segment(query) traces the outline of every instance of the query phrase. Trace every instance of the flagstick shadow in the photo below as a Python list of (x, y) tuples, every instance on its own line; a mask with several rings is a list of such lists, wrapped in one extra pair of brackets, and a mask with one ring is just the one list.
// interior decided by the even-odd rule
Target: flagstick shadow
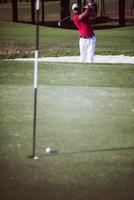
[(119, 148), (110, 148), (102, 149), (88, 150), (79, 151), (69, 152), (60, 152), (56, 151), (56, 150), (51, 152), (51, 153), (45, 155), (50, 156), (61, 156), (65, 155), (66, 156), (78, 154), (93, 153), (97, 153), (110, 152), (119, 151), (123, 151), (134, 150), (134, 147), (121, 147)]

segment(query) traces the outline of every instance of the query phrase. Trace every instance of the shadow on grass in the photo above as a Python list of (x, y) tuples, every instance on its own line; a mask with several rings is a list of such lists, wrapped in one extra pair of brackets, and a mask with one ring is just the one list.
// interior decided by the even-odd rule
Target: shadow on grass
[[(69, 155), (81, 154), (90, 153), (97, 153), (108, 152), (119, 151), (123, 151), (134, 150), (134, 147), (121, 147), (119, 148), (110, 148), (102, 149), (88, 150), (79, 151), (69, 152), (59, 152), (56, 150), (52, 150), (51, 153), (47, 154), (44, 155), (48, 156), (59, 156), (66, 155), (64, 156)], [(41, 157), (43, 156), (42, 154)]]

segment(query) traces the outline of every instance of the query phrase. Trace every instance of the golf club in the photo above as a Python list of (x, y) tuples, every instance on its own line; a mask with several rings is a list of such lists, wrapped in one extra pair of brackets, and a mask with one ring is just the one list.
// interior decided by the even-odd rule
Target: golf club
[(58, 21), (58, 26), (60, 26), (61, 25), (61, 21), (62, 22), (70, 18), (71, 18), (72, 15), (70, 15), (66, 17), (61, 20)]

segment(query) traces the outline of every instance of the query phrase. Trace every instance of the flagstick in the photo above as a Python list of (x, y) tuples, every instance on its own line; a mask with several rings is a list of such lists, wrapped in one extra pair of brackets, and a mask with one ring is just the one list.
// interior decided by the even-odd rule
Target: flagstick
[(34, 108), (33, 123), (33, 153), (32, 158), (36, 160), (37, 159), (39, 158), (36, 155), (36, 126), (37, 110), (37, 90), (38, 74), (38, 58), (39, 42), (39, 7), (40, 1), (38, 0), (36, 0), (36, 14), (37, 18), (36, 25), (36, 39), (35, 54), (34, 72)]

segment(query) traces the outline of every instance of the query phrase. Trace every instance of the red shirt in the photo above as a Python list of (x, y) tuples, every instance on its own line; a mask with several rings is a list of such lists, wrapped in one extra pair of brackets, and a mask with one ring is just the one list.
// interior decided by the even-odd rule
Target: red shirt
[(80, 37), (84, 37), (93, 35), (94, 33), (93, 29), (91, 25), (90, 18), (90, 16), (88, 16), (81, 20), (79, 20), (79, 17), (80, 13), (79, 15), (75, 15), (73, 19), (74, 23), (78, 29), (80, 33)]

